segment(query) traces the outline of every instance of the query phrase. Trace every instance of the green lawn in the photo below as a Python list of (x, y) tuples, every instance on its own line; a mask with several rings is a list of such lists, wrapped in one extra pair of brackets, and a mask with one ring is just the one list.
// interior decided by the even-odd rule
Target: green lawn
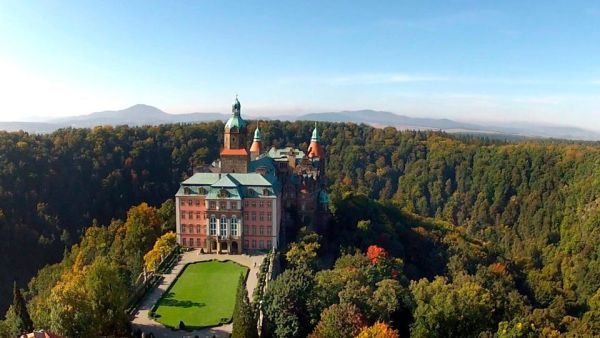
[(232, 262), (209, 261), (189, 264), (179, 276), (172, 286), (160, 299), (155, 313), (157, 316), (156, 320), (166, 326), (178, 328), (180, 320), (184, 322), (186, 326), (200, 327), (218, 325), (222, 318), (231, 318), (233, 313), (239, 276), (247, 273), (248, 268)]

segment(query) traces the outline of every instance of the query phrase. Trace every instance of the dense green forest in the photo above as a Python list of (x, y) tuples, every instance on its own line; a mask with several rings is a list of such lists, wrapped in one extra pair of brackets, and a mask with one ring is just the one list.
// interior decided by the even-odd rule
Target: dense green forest
[[(392, 128), (379, 129), (356, 124), (322, 124), (322, 140), (327, 152), (327, 174), (335, 217), (328, 226), (318, 229), (298, 229), (295, 240), (281, 258), (286, 269), (265, 291), (264, 299), (268, 333), (280, 337), (330, 337), (332, 332), (369, 337), (370, 332), (384, 329), (418, 337), (480, 337), (591, 336), (600, 334), (600, 147), (596, 144), (553, 141), (524, 141), (508, 143), (470, 138), (459, 138), (437, 132), (399, 132)], [(42, 270), (24, 292), (34, 323), (44, 324), (51, 320), (38, 316), (40, 296), (61, 282), (43, 276), (58, 276), (72, 268), (87, 238), (69, 251), (70, 246), (78, 242), (87, 229), (108, 229), (106, 247), (114, 248), (82, 263), (92, 271), (76, 277), (93, 284), (95, 274), (113, 269), (126, 288), (129, 277), (140, 269), (141, 257), (161, 232), (157, 229), (143, 246), (131, 246), (118, 261), (111, 251), (126, 248), (117, 238), (127, 238), (127, 209), (144, 202), (156, 207), (173, 195), (180, 181), (196, 168), (217, 158), (222, 138), (222, 123), (130, 128), (63, 129), (48, 135), (30, 135), (23, 133), (0, 133), (0, 226), (5, 236), (0, 243), (0, 304), (5, 311), (10, 303), (14, 280), (23, 288), (43, 265), (63, 261)], [(310, 137), (311, 123), (273, 121), (262, 127), (265, 144), (279, 146), (294, 144), (305, 148)], [(106, 326), (102, 332), (121, 332), (124, 327)]]

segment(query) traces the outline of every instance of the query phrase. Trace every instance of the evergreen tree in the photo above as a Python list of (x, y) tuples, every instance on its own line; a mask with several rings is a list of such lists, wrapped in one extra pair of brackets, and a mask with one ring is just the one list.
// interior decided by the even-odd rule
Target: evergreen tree
[(257, 327), (257, 319), (252, 307), (248, 299), (248, 294), (244, 282), (244, 276), (241, 274), (237, 292), (237, 297), (233, 315), (233, 329), (231, 337), (234, 338), (258, 338)]
[(27, 310), (25, 301), (20, 291), (15, 282), (13, 286), (13, 307), (16, 319), (15, 325), (16, 329), (20, 332), (29, 332), (33, 331), (33, 323)]

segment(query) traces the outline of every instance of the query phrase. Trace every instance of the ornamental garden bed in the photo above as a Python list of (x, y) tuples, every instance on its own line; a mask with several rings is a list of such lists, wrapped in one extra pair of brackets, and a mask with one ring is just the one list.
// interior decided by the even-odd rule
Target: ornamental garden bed
[(180, 329), (180, 322), (184, 323), (185, 329), (197, 329), (205, 327), (215, 326), (230, 322), (232, 317), (240, 275), (247, 276), (249, 269), (246, 267), (231, 261), (214, 261), (199, 262), (187, 264), (176, 279), (158, 301), (150, 315), (161, 324), (174, 329)]

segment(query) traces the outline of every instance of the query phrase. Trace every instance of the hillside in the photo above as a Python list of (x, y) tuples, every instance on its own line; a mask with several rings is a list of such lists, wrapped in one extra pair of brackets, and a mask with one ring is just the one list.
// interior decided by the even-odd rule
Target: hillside
[[(434, 328), (461, 322), (453, 315), (467, 309), (477, 320), (456, 328), (458, 337), (491, 334), (525, 324), (536, 334), (557, 334), (570, 332), (582, 336), (598, 333), (600, 272), (600, 179), (600, 147), (590, 143), (527, 141), (510, 143), (463, 139), (439, 132), (399, 132), (392, 128), (378, 129), (363, 125), (323, 122), (321, 139), (327, 152), (327, 171), (335, 220), (328, 228), (318, 229), (320, 247), (307, 275), (300, 271), (295, 257), (312, 257), (296, 253), (285, 260), (286, 273), (264, 295), (275, 333), (285, 329), (287, 317), (306, 331), (316, 330), (322, 313), (350, 309), (333, 306), (349, 298), (370, 322), (378, 318), (375, 305), (361, 299), (371, 299), (383, 280), (395, 279), (377, 294), (392, 292), (397, 300), (384, 320), (405, 333), (423, 336), (434, 334)], [(78, 242), (85, 228), (93, 224), (108, 225), (111, 219), (125, 219), (126, 210), (145, 201), (156, 207), (174, 194), (180, 181), (192, 172), (192, 168), (215, 159), (221, 143), (222, 122), (197, 124), (62, 130), (44, 135), (0, 132), (0, 226), (5, 234), (0, 244), (1, 251), (7, 253), (0, 258), (0, 290), (3, 310), (7, 308), (13, 279), (23, 288), (42, 266), (60, 261), (65, 249)], [(265, 145), (305, 144), (310, 137), (312, 122), (268, 122), (262, 129)], [(365, 266), (365, 254), (373, 244), (383, 249), (393, 259), (382, 269)], [(295, 228), (287, 230), (300, 243), (297, 250), (312, 250), (314, 237)], [(365, 274), (360, 285), (343, 283), (344, 267), (354, 267)], [(53, 285), (46, 278), (48, 267), (31, 286), (34, 293)], [(280, 299), (298, 305), (297, 310), (278, 318)], [(289, 290), (306, 290), (312, 296), (299, 299)], [(280, 289), (276, 286), (295, 280), (303, 284)], [(440, 317), (433, 316), (427, 307), (440, 307)], [(356, 295), (350, 290), (364, 290), (364, 294)], [(308, 333), (299, 330), (296, 337)], [(458, 297), (451, 301), (442, 296)]]

